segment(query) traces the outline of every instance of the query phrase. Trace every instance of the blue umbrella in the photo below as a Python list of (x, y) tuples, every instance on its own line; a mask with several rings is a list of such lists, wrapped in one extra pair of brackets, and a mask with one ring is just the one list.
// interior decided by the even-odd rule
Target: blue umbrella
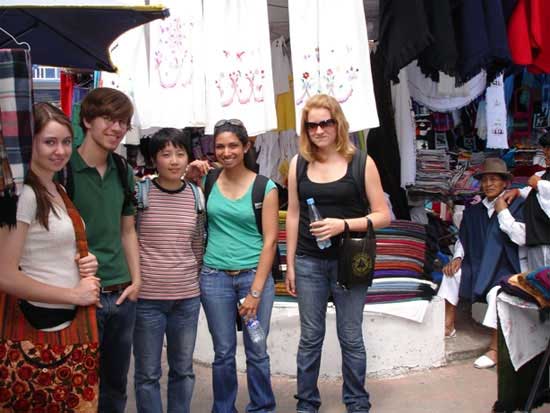
[(120, 35), (130, 29), (160, 18), (169, 17), (168, 9), (158, 6), (34, 6), (22, 5), (0, 6), (0, 27), (12, 35), (17, 41), (15, 41), (0, 29), (0, 48), (21, 48), (18, 43), (25, 42), (30, 45), (33, 64), (115, 72), (116, 68), (110, 60), (108, 49), (111, 43)]

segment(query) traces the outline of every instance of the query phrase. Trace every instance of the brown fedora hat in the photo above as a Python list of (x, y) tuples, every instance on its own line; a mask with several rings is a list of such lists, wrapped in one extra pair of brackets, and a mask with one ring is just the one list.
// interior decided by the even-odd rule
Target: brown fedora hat
[(501, 175), (504, 179), (509, 180), (512, 178), (512, 173), (508, 172), (507, 167), (505, 163), (502, 159), (498, 158), (486, 158), (483, 163), (481, 171), (473, 175), (474, 179), (480, 180), (484, 174), (496, 174)]

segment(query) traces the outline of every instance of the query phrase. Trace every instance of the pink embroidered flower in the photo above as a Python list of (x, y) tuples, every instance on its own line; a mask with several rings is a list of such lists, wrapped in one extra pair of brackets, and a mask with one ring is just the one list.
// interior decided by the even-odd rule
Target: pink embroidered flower
[(309, 74), (308, 72), (304, 72), (302, 76), (304, 79), (308, 79), (310, 75)]

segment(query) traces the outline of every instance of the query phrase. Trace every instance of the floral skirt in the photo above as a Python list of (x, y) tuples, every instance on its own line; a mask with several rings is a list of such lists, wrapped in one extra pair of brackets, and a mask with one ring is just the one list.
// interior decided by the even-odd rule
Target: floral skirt
[(79, 307), (75, 318), (69, 327), (56, 332), (43, 332), (35, 329), (27, 323), (18, 306), (16, 298), (0, 293), (0, 412), (30, 412), (34, 413), (79, 412), (93, 413), (97, 411), (99, 384), (99, 357), (97, 325), (95, 315), (95, 307)]

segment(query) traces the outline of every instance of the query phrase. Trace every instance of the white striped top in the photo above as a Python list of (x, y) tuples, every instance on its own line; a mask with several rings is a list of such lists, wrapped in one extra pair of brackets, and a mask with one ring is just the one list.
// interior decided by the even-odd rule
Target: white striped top
[(157, 182), (153, 179), (149, 194), (149, 207), (142, 212), (138, 230), (139, 238), (141, 274), (142, 284), (139, 297), (145, 299), (170, 300), (196, 297), (200, 294), (198, 278), (203, 254), (203, 239), (204, 229), (203, 220), (198, 217), (195, 208), (195, 202), (192, 189), (187, 185), (177, 191), (170, 191), (160, 187)]

